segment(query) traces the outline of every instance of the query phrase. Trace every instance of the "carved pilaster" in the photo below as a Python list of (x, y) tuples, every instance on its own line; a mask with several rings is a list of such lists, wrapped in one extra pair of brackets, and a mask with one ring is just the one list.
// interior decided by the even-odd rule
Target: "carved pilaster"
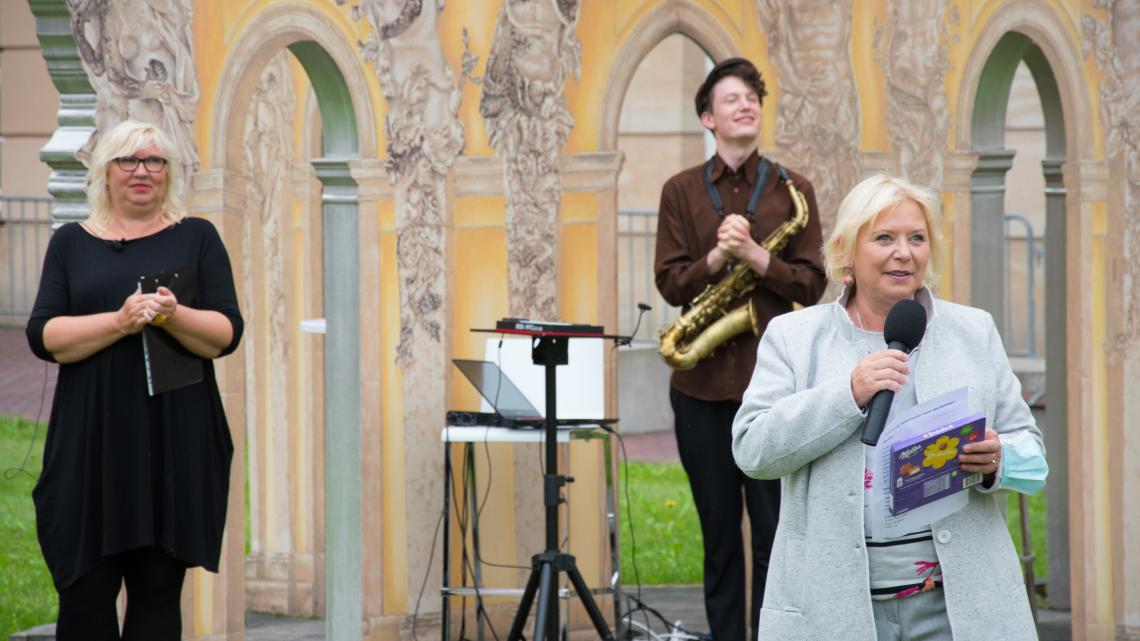
[(829, 233), (840, 201), (861, 178), (859, 143), (860, 135), (859, 102), (851, 56), (851, 38), (853, 3), (849, 0), (822, 3), (814, 0), (756, 0), (758, 16), (768, 39), (768, 51), (779, 80), (775, 144), (781, 158), (787, 158), (790, 168), (803, 174), (814, 183), (825, 239)]
[[(407, 611), (418, 608), (421, 615), (440, 610), (439, 594), (425, 594), (422, 604), (416, 600), (423, 575), (439, 576), (430, 569), (432, 542), (429, 536), (440, 508), (441, 477), (420, 472), (437, 463), (438, 447), (436, 427), (441, 399), (447, 399), (448, 284), (450, 205), (447, 174), (464, 145), (464, 128), (457, 115), (462, 95), (459, 86), (472, 60), (467, 51), (462, 62), (464, 74), (459, 80), (444, 55), (438, 24), (444, 2), (409, 0), (392, 3), (375, 0), (352, 0), (354, 18), (367, 20), (372, 32), (362, 46), (362, 57), (374, 67), (388, 107), (385, 123), (387, 134), (387, 172), (394, 188), (400, 332), (395, 361), (400, 369), (403, 389), (403, 453), (391, 453), (391, 462), (403, 457), (405, 512), (385, 512), (386, 519), (404, 519), (406, 539), (386, 539), (385, 544), (405, 554)], [(376, 620), (383, 612), (369, 604), (369, 621)], [(361, 185), (373, 193), (376, 185)]]
[(1140, 449), (1137, 395), (1133, 391), (1140, 380), (1140, 132), (1140, 41), (1135, 37), (1140, 27), (1140, 9), (1132, 0), (1093, 0), (1093, 10), (1081, 16), (1084, 55), (1092, 54), (1100, 72), (1100, 120), (1104, 127), (1104, 146), (1108, 167), (1106, 255), (1111, 266), (1106, 285), (1109, 310), (1119, 310), (1119, 319), (1108, 324), (1106, 364), (1112, 389), (1109, 393), (1108, 437), (1110, 480), (1113, 583), (1111, 609), (1118, 639), (1137, 639), (1137, 623), (1140, 619), (1140, 558), (1132, 534), (1140, 517), (1135, 502), (1124, 498), (1135, 495), (1138, 486), (1136, 475), (1128, 472)]
[(580, 43), (575, 34), (579, 10), (579, 0), (531, 4), (520, 0), (506, 0), (497, 18), (493, 42), (487, 62), (480, 107), (491, 145), (502, 156), (508, 249), (509, 315), (537, 318), (558, 318), (557, 289), (559, 255), (558, 217), (562, 190), (558, 159), (575, 121), (565, 104), (564, 89), (566, 77), (579, 73)]
[[(875, 30), (876, 59), (886, 78), (887, 100), (887, 130), (896, 154), (894, 171), (912, 182), (938, 189), (942, 182), (943, 162), (950, 120), (947, 94), (944, 81), (945, 71), (949, 66), (947, 29), (943, 19), (947, 0), (891, 0), (889, 20)], [(952, 13), (952, 21), (956, 20), (957, 13)]]
[(87, 169), (75, 155), (87, 142), (95, 128), (96, 96), (85, 71), (72, 33), (71, 15), (65, 0), (29, 0), (29, 5), (35, 18), (37, 34), (52, 82), (60, 93), (60, 103), (58, 115), (59, 126), (41, 151), (40, 158), (53, 169), (49, 178), (48, 191), (55, 199), (52, 212), (53, 226), (57, 227), (67, 222), (83, 220), (88, 214), (85, 189)]

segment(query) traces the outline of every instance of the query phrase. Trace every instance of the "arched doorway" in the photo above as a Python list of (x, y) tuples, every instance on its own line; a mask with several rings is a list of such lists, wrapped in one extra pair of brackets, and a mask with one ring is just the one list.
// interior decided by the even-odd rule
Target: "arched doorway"
[[(246, 563), (226, 571), (231, 583), (239, 572), (252, 608), (326, 616), (328, 638), (359, 638), (365, 600), (361, 586), (369, 534), (361, 532), (361, 282), (378, 283), (378, 274), (362, 270), (360, 200), (351, 168), (360, 158), (376, 156), (376, 137), (365, 75), (349, 40), (327, 16), (310, 7), (288, 6), (264, 10), (243, 27), (222, 70), (213, 118), (211, 157), (215, 159), (211, 196), (219, 202), (220, 230), (233, 256), (235, 276), (250, 322), (245, 359), (228, 376), (237, 394), (230, 410), (243, 409), (249, 444), (250, 554)], [(302, 334), (301, 320), (323, 316), (328, 331), (323, 338)]]
[[(677, 317), (679, 310), (668, 305), (656, 290), (653, 273), (657, 212), (662, 185), (674, 174), (704, 161), (710, 154), (710, 135), (701, 125), (692, 108), (692, 97), (714, 62), (693, 40), (678, 32), (665, 38), (645, 56), (629, 84), (621, 110), (617, 147), (626, 158), (618, 178), (618, 306), (618, 334), (630, 335), (640, 319), (642, 326), (630, 349), (619, 352), (619, 416), (631, 418), (623, 421), (623, 432), (632, 433), (672, 430), (673, 420), (668, 397), (669, 369), (657, 355), (656, 331)], [(638, 302), (650, 303), (652, 309), (639, 318)]]
[[(971, 255), (971, 304), (989, 311), (1003, 335), (1008, 353), (1028, 356), (1013, 361), (1044, 435), (1051, 472), (1046, 491), (1048, 519), (1048, 598), (1051, 605), (1065, 610), (1070, 607), (1067, 458), (1067, 350), (1066, 231), (1067, 203), (1062, 167), (1070, 155), (1064, 108), (1053, 66), (1035, 39), (1017, 30), (1002, 34), (984, 61), (970, 115), (970, 147), (979, 157), (970, 185)], [(1007, 183), (1017, 150), (1007, 147), (1007, 110), (1018, 67), (1027, 69), (1035, 86), (1043, 120), (1044, 152), (1039, 171), (1043, 184), (1044, 287), (1039, 288), (1048, 295), (1043, 304), (1034, 304), (1033, 292), (1019, 292), (1015, 300), (1006, 275), (1009, 268), (1007, 221), (1030, 220), (1024, 213), (1007, 211)], [(1025, 352), (1016, 347), (1011, 313), (1025, 319), (1031, 309), (1044, 310), (1043, 363), (1029, 339), (1035, 327), (1028, 325)], [(1011, 245), (1019, 251), (1028, 251), (1035, 234), (1031, 231), (1021, 235), (1025, 246)]]
[[(655, 156), (652, 175), (638, 175), (639, 191), (632, 195), (621, 186), (635, 177), (625, 168), (619, 176), (617, 189), (610, 192), (612, 202), (601, 202), (603, 212), (613, 212), (609, 218), (599, 216), (599, 235), (619, 239), (607, 247), (612, 253), (600, 252), (600, 289), (617, 292), (614, 321), (621, 331), (632, 331), (639, 299), (654, 306), (653, 314), (647, 314), (637, 335), (655, 344), (657, 329), (675, 315), (658, 298), (652, 275), (653, 239), (656, 227), (655, 216), (628, 214), (629, 222), (623, 224), (621, 210), (655, 210), (663, 181), (679, 170), (697, 163), (706, 156), (703, 139), (696, 144), (694, 134), (704, 130), (689, 120), (692, 97), (707, 70), (705, 60), (720, 60), (739, 55), (730, 33), (706, 10), (688, 0), (665, 1), (627, 30), (627, 37), (614, 62), (606, 88), (598, 146), (603, 152), (623, 149), (622, 137), (624, 128), (626, 147), (643, 133), (658, 134), (668, 128), (673, 161), (662, 165)], [(647, 341), (642, 341), (638, 354), (619, 353), (617, 394), (620, 416), (644, 415), (641, 431), (672, 429), (672, 417), (667, 398), (667, 372)], [(651, 73), (651, 56), (671, 58), (675, 64), (686, 64), (686, 72), (669, 84), (668, 118), (675, 118), (676, 126), (651, 126), (656, 132), (639, 131), (629, 120), (639, 106), (638, 83), (652, 82), (651, 78), (635, 79), (643, 65)], [(652, 153), (653, 144), (632, 145), (628, 153)], [(637, 261), (636, 273), (630, 275), (626, 261), (631, 258)], [(622, 379), (639, 381), (637, 385), (622, 385)], [(650, 368), (649, 378), (643, 378), (644, 368)]]

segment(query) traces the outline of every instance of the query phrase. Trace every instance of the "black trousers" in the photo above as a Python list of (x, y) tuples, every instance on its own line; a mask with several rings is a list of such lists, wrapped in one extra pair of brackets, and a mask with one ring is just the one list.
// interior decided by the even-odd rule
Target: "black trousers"
[(705, 603), (710, 630), (715, 641), (743, 641), (747, 638), (745, 618), (745, 559), (741, 525), (745, 505), (751, 528), (752, 576), (751, 605), (751, 638), (755, 639), (771, 550), (778, 519), (781, 487), (779, 480), (757, 480), (745, 476), (736, 465), (731, 450), (731, 426), (740, 403), (733, 401), (710, 402), (693, 398), (671, 388), (670, 397), (675, 417), (675, 428), (680, 458), (689, 479), (703, 534)]
[[(56, 641), (136, 641), (178, 641), (181, 637), (180, 596), (187, 566), (156, 547), (143, 547), (103, 558), (96, 566), (70, 586), (59, 591), (59, 614), (56, 632)], [(127, 592), (127, 605), (123, 629), (120, 636), (115, 602), (124, 580)]]

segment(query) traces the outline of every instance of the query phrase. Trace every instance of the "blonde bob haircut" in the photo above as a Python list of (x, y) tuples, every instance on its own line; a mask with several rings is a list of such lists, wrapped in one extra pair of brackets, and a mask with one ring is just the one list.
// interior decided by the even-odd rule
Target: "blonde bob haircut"
[(159, 212), (166, 223), (171, 224), (179, 223), (186, 215), (186, 208), (179, 196), (183, 181), (179, 149), (171, 137), (158, 127), (150, 124), (132, 120), (126, 120), (116, 125), (101, 136), (91, 155), (87, 184), (87, 200), (91, 211), (85, 223), (101, 234), (111, 222), (112, 206), (107, 180), (108, 173), (115, 158), (132, 155), (143, 149), (152, 145), (158, 148), (166, 162), (166, 184)]
[(939, 197), (933, 190), (914, 185), (901, 178), (880, 174), (867, 178), (858, 184), (848, 193), (839, 206), (835, 225), (823, 248), (824, 264), (827, 277), (833, 282), (842, 284), (844, 277), (851, 276), (855, 249), (859, 234), (866, 227), (874, 224), (879, 215), (908, 200), (916, 203), (923, 212), (927, 227), (930, 255), (923, 286), (934, 289), (944, 266), (944, 244), (941, 232), (941, 213)]

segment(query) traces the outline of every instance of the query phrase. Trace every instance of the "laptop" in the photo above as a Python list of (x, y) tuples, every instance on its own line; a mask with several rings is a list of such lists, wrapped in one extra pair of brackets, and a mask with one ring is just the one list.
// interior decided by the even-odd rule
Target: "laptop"
[[(486, 426), (534, 429), (543, 427), (545, 423), (542, 415), (495, 362), (481, 360), (453, 359), (453, 363), (491, 406), (495, 412), (481, 412), (447, 411), (447, 422), (449, 426)], [(558, 418), (555, 422), (557, 426), (565, 427), (599, 425), (610, 425), (617, 422), (617, 418)]]

